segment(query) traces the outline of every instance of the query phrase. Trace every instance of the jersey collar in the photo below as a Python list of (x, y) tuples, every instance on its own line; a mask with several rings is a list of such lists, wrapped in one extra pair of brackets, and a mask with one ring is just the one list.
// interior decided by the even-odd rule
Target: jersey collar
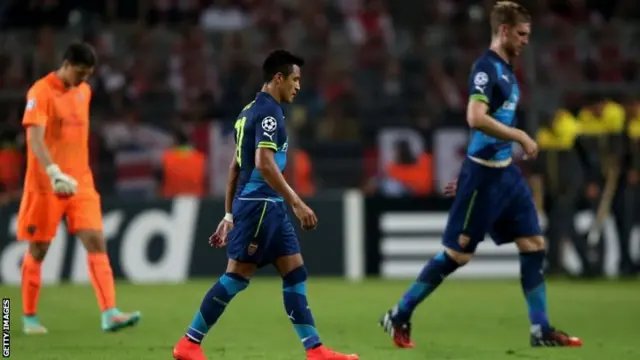
[(257, 93), (256, 98), (263, 98), (268, 100), (279, 106), (282, 105), (274, 99), (272, 95), (266, 92), (262, 91), (261, 91)]
[(47, 81), (54, 87), (60, 90), (68, 90), (68, 89), (63, 82), (57, 75), (56, 72), (50, 72), (47, 77)]
[(490, 49), (486, 51), (486, 55), (491, 58), (499, 62), (510, 69), (512, 69), (512, 65), (507, 62), (498, 54), (492, 50), (491, 51)]

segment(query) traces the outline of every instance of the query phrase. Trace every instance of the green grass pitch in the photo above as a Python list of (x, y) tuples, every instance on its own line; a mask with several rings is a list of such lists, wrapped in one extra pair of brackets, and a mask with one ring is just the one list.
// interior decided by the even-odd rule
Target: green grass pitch
[[(408, 281), (368, 281), (358, 284), (350, 284), (340, 280), (312, 279), (308, 285), (310, 301), (322, 339), (328, 345), (342, 351), (359, 353), (363, 360), (421, 360), (428, 359), (475, 360), (530, 359), (553, 360), (623, 360), (640, 359), (640, 285), (636, 282), (579, 282), (551, 281), (548, 288), (551, 319), (558, 326), (584, 338), (585, 347), (578, 349), (528, 349), (528, 325), (524, 302), (518, 281), (472, 281), (452, 280), (446, 283), (418, 310), (414, 319), (414, 339), (418, 347), (408, 350), (395, 349), (377, 324), (378, 317), (396, 301), (408, 285)], [(65, 286), (44, 287), (41, 297), (40, 318), (50, 331), (47, 335), (25, 337), (20, 330), (20, 289), (13, 287), (0, 287), (1, 296), (12, 298), (11, 359), (24, 360), (148, 360), (171, 359), (171, 348), (183, 334), (211, 281), (198, 280), (181, 285), (142, 285), (118, 284), (119, 307), (125, 311), (139, 309), (143, 315), (139, 327), (114, 334), (100, 332), (97, 306), (90, 286)], [(301, 346), (285, 314), (281, 299), (280, 280), (258, 277), (248, 289), (237, 297), (206, 339), (204, 347), (209, 359), (286, 360), (305, 359)]]

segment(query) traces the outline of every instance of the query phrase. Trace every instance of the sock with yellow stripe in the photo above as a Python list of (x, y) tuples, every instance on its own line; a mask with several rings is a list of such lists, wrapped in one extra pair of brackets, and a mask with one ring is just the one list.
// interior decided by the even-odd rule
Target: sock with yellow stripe
[(287, 315), (291, 321), (303, 345), (306, 350), (312, 349), (322, 345), (319, 335), (316, 329), (314, 319), (308, 305), (306, 290), (307, 270), (303, 265), (286, 274), (283, 278), (283, 296), (284, 304)]
[(185, 335), (190, 341), (199, 344), (203, 339), (211, 328), (221, 316), (227, 306), (237, 293), (245, 289), (249, 284), (249, 280), (237, 274), (231, 273), (225, 273), (211, 289), (206, 294), (203, 299), (199, 310), (195, 315), (188, 330)]

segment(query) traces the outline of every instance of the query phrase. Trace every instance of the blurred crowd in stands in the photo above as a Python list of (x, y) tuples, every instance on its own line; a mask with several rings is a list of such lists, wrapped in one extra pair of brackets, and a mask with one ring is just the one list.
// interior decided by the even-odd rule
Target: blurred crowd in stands
[[(470, 0), (100, 0), (4, 0), (0, 5), (0, 125), (2, 202), (20, 195), (23, 137), (20, 122), (27, 88), (34, 80), (59, 67), (61, 51), (71, 40), (80, 39), (94, 44), (100, 60), (93, 79), (91, 162), (101, 192), (126, 196), (172, 196), (168, 178), (186, 171), (166, 166), (199, 168), (184, 179), (200, 195), (219, 195), (224, 189), (226, 167), (232, 146), (229, 134), (238, 112), (261, 87), (260, 63), (267, 51), (285, 47), (303, 56), (308, 61), (303, 70), (303, 88), (294, 104), (287, 108), (290, 138), (289, 178), (301, 194), (312, 195), (319, 191), (359, 187), (370, 193), (391, 196), (434, 194), (454, 177), (464, 156), (467, 134), (464, 116), (468, 72), (474, 59), (488, 46), (490, 34), (486, 16), (494, 1)], [(598, 207), (608, 179), (616, 183), (614, 207), (619, 228), (629, 233), (637, 217), (640, 115), (640, 1), (536, 0), (522, 2), (533, 12), (532, 44), (515, 66), (523, 94), (519, 108), (519, 125), (537, 137), (543, 150), (540, 160), (521, 164), (529, 176), (538, 205), (549, 217), (555, 238), (575, 241), (585, 262), (594, 263), (585, 247), (576, 238), (571, 219), (579, 207)], [(189, 162), (175, 161), (177, 152), (189, 149), (196, 155)], [(620, 266), (625, 272), (634, 271), (627, 251)]]
[[(32, 81), (59, 66), (60, 50), (71, 40), (81, 38), (94, 44), (101, 60), (91, 83), (94, 92), (92, 107), (94, 170), (103, 191), (117, 191), (118, 180), (127, 180), (127, 170), (121, 169), (133, 163), (136, 174), (161, 166), (161, 153), (171, 145), (176, 131), (193, 135), (191, 143), (208, 156), (212, 152), (211, 124), (216, 124), (223, 135), (228, 133), (239, 110), (250, 100), (261, 85), (259, 66), (266, 52), (275, 48), (288, 48), (306, 57), (302, 91), (288, 111), (292, 144), (298, 150), (299, 182), (308, 192), (362, 186), (374, 192), (427, 194), (441, 187), (433, 155), (433, 133), (443, 128), (464, 127), (468, 71), (473, 60), (488, 44), (487, 12), (493, 1), (345, 0), (106, 0), (84, 1), (41, 0), (9, 1), (0, 4), (0, 102), (2, 143), (11, 143), (20, 130), (24, 93)], [(576, 115), (581, 107), (612, 96), (626, 107), (630, 118), (636, 113), (640, 65), (640, 28), (640, 3), (634, 0), (602, 1), (573, 0), (563, 1), (524, 1), (534, 15), (532, 46), (517, 64), (523, 95), (519, 110), (520, 125), (533, 133), (552, 119), (560, 107)], [(387, 186), (399, 171), (387, 171), (395, 156), (380, 156), (379, 134), (389, 128), (411, 128), (423, 137), (422, 149), (400, 145), (404, 150), (403, 162), (420, 164), (427, 185), (409, 175), (411, 185)], [(156, 176), (135, 184), (151, 189), (144, 194), (155, 194)], [(148, 167), (138, 166), (139, 159), (149, 157), (153, 163)]]

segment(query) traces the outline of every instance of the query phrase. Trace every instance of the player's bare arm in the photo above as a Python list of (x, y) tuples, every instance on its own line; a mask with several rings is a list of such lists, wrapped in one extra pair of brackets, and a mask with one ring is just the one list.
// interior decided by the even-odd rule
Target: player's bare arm
[(225, 197), (225, 216), (219, 224), (214, 234), (209, 239), (210, 244), (215, 247), (222, 247), (226, 245), (226, 239), (228, 232), (233, 228), (232, 204), (235, 196), (237, 183), (240, 169), (235, 156), (233, 156), (229, 167), (226, 190)]
[(255, 166), (260, 172), (269, 186), (279, 193), (292, 208), (295, 214), (301, 221), (303, 229), (309, 230), (315, 228), (317, 223), (317, 219), (314, 213), (300, 198), (287, 182), (275, 161), (273, 150), (266, 148), (257, 148), (255, 158)]
[(467, 122), (472, 129), (477, 129), (490, 136), (509, 141), (515, 141), (522, 145), (525, 152), (528, 157), (533, 157), (537, 156), (538, 148), (536, 142), (532, 139), (523, 131), (519, 129), (511, 127), (500, 122), (488, 115), (489, 106), (486, 102), (474, 99), (470, 99), (467, 108), (467, 115), (466, 113)]
[(54, 164), (51, 156), (49, 151), (46, 146), (44, 138), (46, 130), (44, 126), (34, 125), (30, 125), (27, 130), (27, 145), (32, 151), (40, 163), (45, 169)]
[(58, 166), (55, 164), (45, 143), (45, 135), (46, 127), (39, 125), (30, 125), (27, 130), (27, 145), (35, 155), (39, 162), (44, 168), (51, 181), (52, 187), (55, 193), (66, 196), (74, 194), (77, 189), (77, 181), (68, 175), (63, 173)]
[(236, 191), (237, 183), (239, 175), (240, 168), (234, 155), (233, 156), (229, 167), (225, 197), (225, 213), (232, 213), (232, 205), (233, 201)]
[(522, 142), (528, 136), (522, 130), (508, 126), (488, 115), (489, 106), (486, 102), (474, 99), (470, 99), (467, 108), (467, 112), (466, 116), (468, 125), (473, 129), (477, 129), (490, 136), (500, 138), (501, 140)]

